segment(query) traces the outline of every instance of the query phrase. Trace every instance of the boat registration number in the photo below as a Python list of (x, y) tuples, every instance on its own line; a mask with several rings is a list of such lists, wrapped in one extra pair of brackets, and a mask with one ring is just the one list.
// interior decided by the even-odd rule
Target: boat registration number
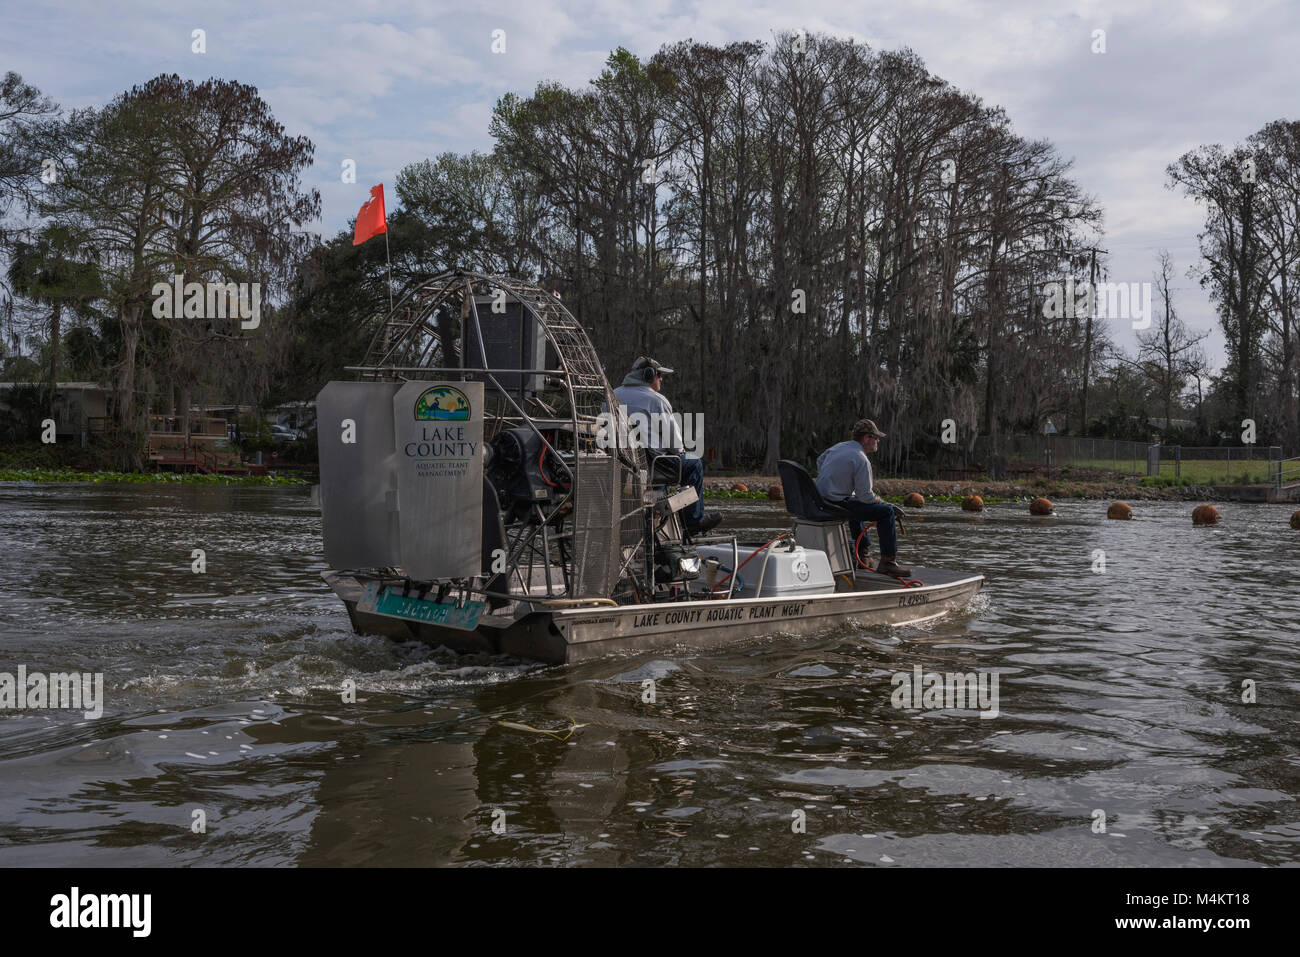
[(424, 623), (465, 630), (475, 629), (484, 607), (483, 601), (466, 600), (459, 605), (454, 601), (439, 602), (435, 600), (402, 595), (400, 590), (372, 582), (367, 585), (364, 594), (357, 604), (359, 611)]

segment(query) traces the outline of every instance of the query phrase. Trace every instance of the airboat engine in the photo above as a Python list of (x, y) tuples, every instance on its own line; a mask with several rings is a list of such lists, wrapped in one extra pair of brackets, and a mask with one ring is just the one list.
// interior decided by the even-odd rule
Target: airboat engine
[(498, 494), (499, 504), (508, 525), (528, 519), (534, 503), (549, 503), (567, 493), (566, 485), (571, 482), (569, 469), (561, 458), (545, 445), (540, 435), (527, 427), (503, 430), (489, 442), (491, 450), (487, 474)]

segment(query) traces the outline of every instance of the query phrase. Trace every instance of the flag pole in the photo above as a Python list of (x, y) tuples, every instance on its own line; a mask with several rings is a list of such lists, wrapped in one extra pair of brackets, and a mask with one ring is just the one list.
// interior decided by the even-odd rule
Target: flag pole
[(390, 306), (390, 320), (393, 313), (393, 286), (392, 279), (390, 250), (388, 236), (388, 231), (385, 222), (385, 229), (384, 233), (385, 237), (386, 255), (388, 274), (388, 279)]

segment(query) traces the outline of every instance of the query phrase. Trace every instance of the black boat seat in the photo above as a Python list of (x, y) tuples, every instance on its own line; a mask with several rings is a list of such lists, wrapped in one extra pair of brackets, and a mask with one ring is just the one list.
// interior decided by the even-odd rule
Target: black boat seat
[(683, 482), (683, 465), (679, 456), (671, 455), (652, 455), (649, 480), (648, 484), (652, 487), (682, 486)]
[(779, 460), (778, 467), (787, 512), (795, 517), (795, 542), (805, 547), (826, 551), (833, 576), (849, 576), (843, 579), (851, 584), (855, 561), (852, 555), (848, 524), (851, 516), (847, 510), (836, 504), (826, 502), (818, 491), (814, 482), (805, 469), (797, 463), (789, 460)]
[(787, 512), (805, 521), (826, 523), (847, 521), (851, 517), (847, 510), (838, 505), (826, 502), (819, 493), (812, 478), (802, 466), (792, 460), (779, 460), (778, 471), (782, 484)]

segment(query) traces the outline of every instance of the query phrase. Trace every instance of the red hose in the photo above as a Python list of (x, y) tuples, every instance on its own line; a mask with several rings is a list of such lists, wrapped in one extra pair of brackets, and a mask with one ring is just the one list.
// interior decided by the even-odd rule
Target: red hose
[(861, 567), (872, 571), (872, 567), (868, 562), (864, 562), (860, 556), (859, 547), (861, 541), (863, 537), (870, 528), (875, 527), (878, 523), (873, 521), (869, 523), (864, 523), (854, 544), (854, 558)]
[(730, 572), (713, 587), (719, 588), (732, 577), (732, 575), (736, 574), (751, 560), (764, 550), (776, 542), (790, 536), (788, 531), (777, 536), (760, 547), (753, 552), (744, 561), (739, 564), (737, 568)]
[[(539, 455), (539, 459), (537, 465), (539, 473), (545, 482), (552, 487), (556, 488), (560, 488), (560, 483), (554, 482), (548, 477), (544, 464), (544, 460), (547, 449), (543, 446)], [(563, 484), (565, 488), (571, 487), (571, 482)]]
[[(862, 567), (868, 570), (874, 570), (871, 565), (862, 561), (858, 546), (869, 528), (874, 527), (879, 523), (871, 522), (863, 525), (859, 534), (854, 544), (854, 556), (858, 564)], [(919, 579), (906, 579), (900, 578), (896, 580), (901, 582), (904, 588), (910, 588), (924, 585), (923, 581)]]

